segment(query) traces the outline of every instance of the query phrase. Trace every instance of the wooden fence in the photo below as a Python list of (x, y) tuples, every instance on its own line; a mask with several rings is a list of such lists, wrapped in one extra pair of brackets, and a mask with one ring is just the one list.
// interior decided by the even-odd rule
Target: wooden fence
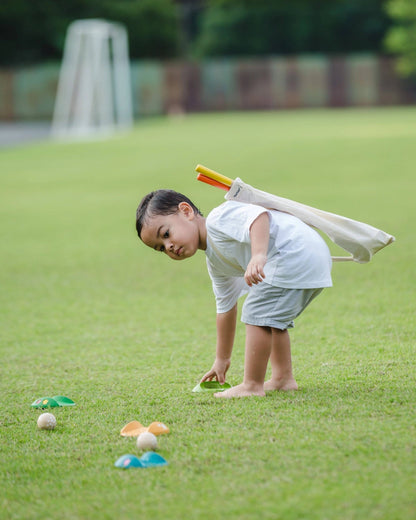
[[(414, 83), (400, 79), (395, 71), (394, 59), (390, 57), (366, 55), (332, 57), (320, 56), (272, 57), (265, 59), (216, 59), (199, 62), (132, 62), (132, 86), (135, 117), (185, 112), (241, 110), (269, 110), (322, 107), (374, 106), (412, 104), (416, 102), (416, 89)], [(50, 119), (52, 115), (59, 72), (59, 64), (54, 63), (10, 70), (0, 69), (0, 120), (21, 120)]]

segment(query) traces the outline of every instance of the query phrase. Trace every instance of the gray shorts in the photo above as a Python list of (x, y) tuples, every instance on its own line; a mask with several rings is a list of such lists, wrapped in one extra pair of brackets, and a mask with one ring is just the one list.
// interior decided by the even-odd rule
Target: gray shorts
[(285, 330), (294, 326), (293, 320), (302, 313), (312, 300), (322, 292), (323, 288), (303, 289), (291, 289), (275, 287), (263, 282), (251, 287), (242, 309), (241, 321), (249, 325), (264, 326)]

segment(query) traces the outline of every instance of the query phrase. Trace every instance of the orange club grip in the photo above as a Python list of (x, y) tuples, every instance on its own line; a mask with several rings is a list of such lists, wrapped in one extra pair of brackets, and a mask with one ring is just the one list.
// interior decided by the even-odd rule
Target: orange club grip
[(229, 191), (230, 187), (230, 186), (225, 185), (220, 182), (210, 178), (200, 173), (199, 173), (196, 179), (212, 186), (217, 187), (226, 191)]

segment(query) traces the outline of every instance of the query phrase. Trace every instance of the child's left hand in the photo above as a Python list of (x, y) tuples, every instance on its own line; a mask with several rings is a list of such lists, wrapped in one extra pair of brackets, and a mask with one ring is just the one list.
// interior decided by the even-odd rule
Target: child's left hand
[(250, 287), (254, 284), (256, 284), (260, 282), (266, 277), (264, 271), (264, 267), (267, 261), (267, 256), (262, 254), (258, 254), (253, 256), (247, 266), (246, 272), (245, 273), (244, 278), (246, 282)]

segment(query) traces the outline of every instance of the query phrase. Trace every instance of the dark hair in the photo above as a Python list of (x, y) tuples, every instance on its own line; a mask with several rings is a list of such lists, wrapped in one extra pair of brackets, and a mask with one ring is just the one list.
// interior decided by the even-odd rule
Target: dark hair
[(191, 200), (184, 195), (173, 190), (160, 189), (147, 194), (141, 201), (136, 212), (136, 228), (138, 236), (141, 237), (141, 231), (148, 218), (157, 215), (167, 215), (176, 213), (181, 202), (187, 202), (197, 214), (202, 215), (199, 209), (193, 204)]

